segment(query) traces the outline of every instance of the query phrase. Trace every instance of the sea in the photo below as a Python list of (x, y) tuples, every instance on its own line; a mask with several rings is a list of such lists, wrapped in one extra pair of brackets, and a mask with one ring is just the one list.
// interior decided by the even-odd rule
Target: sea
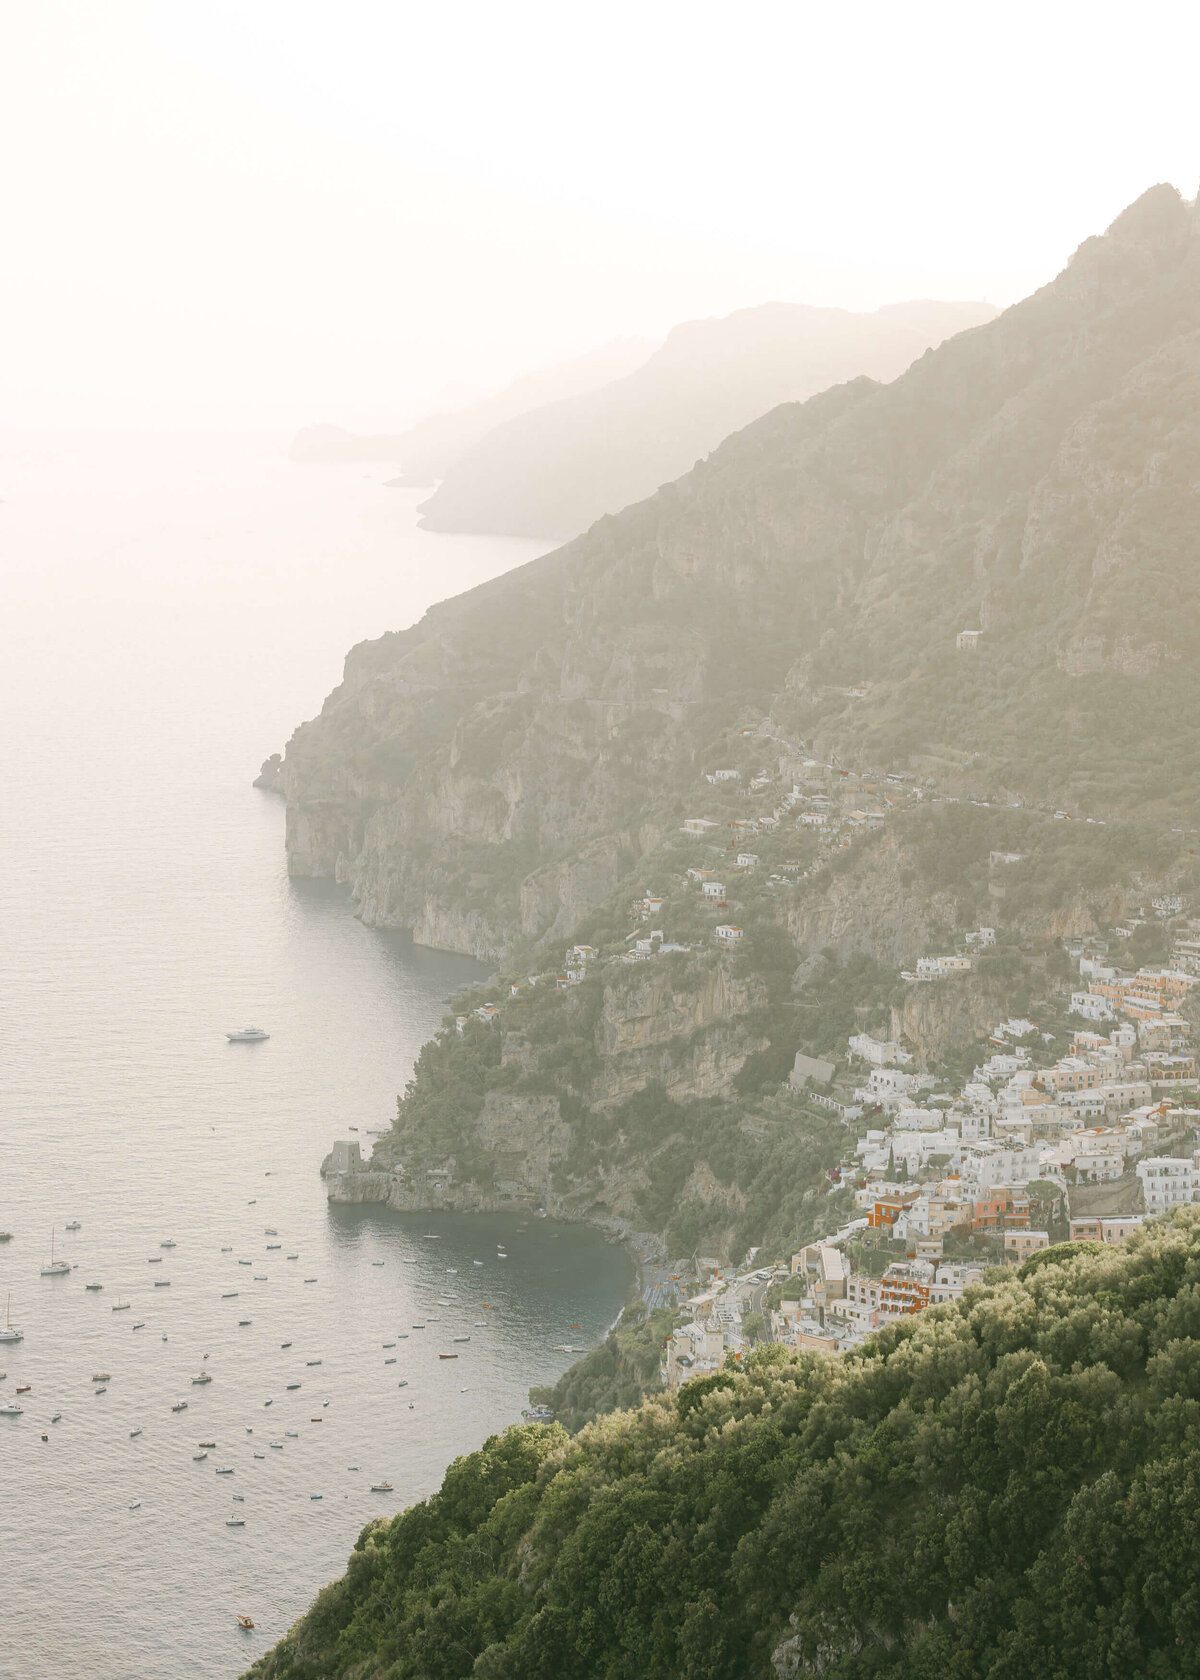
[[(250, 786), (262, 760), (321, 706), (354, 642), (415, 622), (428, 605), (533, 558), (545, 544), (419, 531), (416, 491), (388, 488), (386, 466), (295, 466), (277, 435), (0, 433), (0, 1232), (0, 1313), (24, 1338), (0, 1345), (0, 1406), (20, 1404), (20, 1416), (0, 1416), (0, 1675), (6, 1680), (220, 1680), (241, 1674), (341, 1571), (362, 1527), (434, 1492), (448, 1463), (520, 1417), (531, 1384), (549, 1384), (613, 1322), (632, 1280), (628, 1257), (595, 1232), (531, 1217), (412, 1215), (328, 1206), (318, 1166), (335, 1138), (358, 1138), (367, 1153), (455, 989), (485, 974), (476, 963), (361, 924), (344, 889), (286, 877), (281, 800)], [(270, 1034), (261, 1043), (228, 1043), (225, 1033), (251, 1024)], [(53, 1253), (70, 1272), (41, 1276)]]

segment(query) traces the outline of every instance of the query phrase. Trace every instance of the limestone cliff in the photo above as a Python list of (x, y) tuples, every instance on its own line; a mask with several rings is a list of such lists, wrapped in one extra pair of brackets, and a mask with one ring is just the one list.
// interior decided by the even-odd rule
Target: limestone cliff
[[(567, 938), (682, 816), (699, 758), (722, 732), (770, 716), (785, 734), (856, 762), (908, 766), (960, 790), (1032, 798), (1095, 814), (1192, 811), (1194, 783), (1163, 767), (1191, 752), (1200, 687), (1200, 356), (1200, 235), (1196, 208), (1159, 186), (1079, 251), (1056, 281), (993, 321), (947, 340), (886, 387), (862, 379), (770, 412), (645, 502), (603, 520), (562, 550), (432, 610), (419, 625), (352, 650), (342, 684), (289, 744), (279, 779), (288, 799), (288, 865), (295, 874), (333, 875), (351, 885), (365, 919), (491, 960)], [(828, 927), (835, 946), (853, 940), (849, 907), (832, 904), (801, 916)], [(893, 949), (906, 944), (927, 912), (896, 894)], [(961, 629), (982, 635), (959, 648)]]

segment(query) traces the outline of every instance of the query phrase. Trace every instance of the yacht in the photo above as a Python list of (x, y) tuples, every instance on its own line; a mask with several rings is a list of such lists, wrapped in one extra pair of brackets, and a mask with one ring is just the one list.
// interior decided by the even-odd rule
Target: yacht
[(227, 1040), (232, 1043), (253, 1042), (263, 1041), (269, 1038), (269, 1034), (258, 1027), (249, 1026), (239, 1030), (226, 1033)]
[(216, 1467), (215, 1473), (219, 1475), (227, 1475), (235, 1473), (233, 1467), (229, 1466)]
[(94, 1373), (91, 1378), (92, 1382), (106, 1383), (111, 1380), (110, 1373)]
[(207, 1373), (202, 1373), (190, 1379), (193, 1385), (200, 1385), (212, 1382), (212, 1377)]
[(71, 1267), (67, 1261), (54, 1259), (54, 1233), (52, 1229), (51, 1256), (50, 1262), (40, 1269), (40, 1276), (53, 1276), (69, 1274)]
[(23, 1340), (23, 1332), (11, 1326), (11, 1293), (8, 1298), (8, 1303), (5, 1328), (0, 1329), (0, 1342), (7, 1343), (15, 1343)]
[(0, 1416), (13, 1417), (19, 1416), (23, 1414), (23, 1407), (14, 1403), (7, 1403), (0, 1406)]

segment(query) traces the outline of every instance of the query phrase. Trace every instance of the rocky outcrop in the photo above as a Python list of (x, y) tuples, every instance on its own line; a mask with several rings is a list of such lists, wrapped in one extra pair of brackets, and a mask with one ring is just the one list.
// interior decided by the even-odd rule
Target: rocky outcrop
[[(699, 757), (720, 731), (770, 715), (780, 732), (861, 763), (919, 766), (968, 794), (1016, 793), (1096, 813), (1191, 811), (1196, 796), (1187, 778), (1165, 776), (1145, 744), (1156, 739), (1181, 758), (1200, 702), (1200, 554), (1191, 537), (1200, 516), (1200, 231), (1196, 209), (1164, 186), (1145, 195), (1101, 238), (1087, 241), (1057, 280), (994, 321), (947, 340), (887, 387), (863, 378), (768, 413), (648, 500), (604, 519), (563, 549), (432, 610), (417, 627), (353, 649), (340, 687), (289, 743), (281, 776), (288, 802), (287, 845), (292, 873), (335, 876), (349, 885), (366, 919), (492, 959), (566, 938), (644, 853), (647, 833), (677, 821)], [(850, 950), (862, 935), (833, 883), (828, 906), (799, 913), (795, 938)], [(869, 939), (907, 957), (920, 941), (927, 907), (898, 891)], [(956, 652), (957, 631), (987, 624), (977, 651)], [(1171, 704), (1165, 720), (1161, 682), (1169, 669)]]

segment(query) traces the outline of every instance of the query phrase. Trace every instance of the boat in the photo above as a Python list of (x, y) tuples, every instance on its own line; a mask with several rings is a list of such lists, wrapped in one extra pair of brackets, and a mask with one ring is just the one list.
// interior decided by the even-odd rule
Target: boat
[(68, 1262), (54, 1259), (54, 1233), (52, 1229), (51, 1256), (49, 1263), (41, 1267), (40, 1276), (55, 1276), (68, 1274), (72, 1268)]
[(109, 1373), (94, 1373), (91, 1379), (94, 1382), (108, 1382), (111, 1378)]
[(457, 1275), (458, 1269), (456, 1268), (446, 1268), (447, 1275)]
[(483, 1267), (484, 1262), (476, 1260), (473, 1260), (473, 1265), (477, 1267)]
[(147, 1261), (148, 1264), (159, 1264), (163, 1263), (163, 1256), (157, 1256), (149, 1257)]
[(268, 1281), (267, 1274), (254, 1274), (252, 1280), (255, 1281)]
[(320, 1494), (310, 1494), (310, 1500), (315, 1501), (322, 1500), (324, 1495)]
[(193, 1461), (203, 1461), (207, 1459), (208, 1455), (207, 1451), (202, 1450), (193, 1454)]
[(277, 1228), (264, 1228), (264, 1234), (270, 1236), (278, 1236)]
[(170, 1287), (170, 1279), (159, 1279), (154, 1282), (154, 1288), (163, 1287)]
[(268, 1243), (266, 1246), (267, 1251), (280, 1250), (282, 1247), (281, 1243)]
[(192, 1385), (200, 1385), (212, 1382), (212, 1376), (206, 1373), (201, 1373), (191, 1379)]
[(319, 1416), (310, 1417), (310, 1423), (319, 1424), (323, 1423), (323, 1418)]
[(298, 1432), (293, 1430), (285, 1430), (285, 1436), (289, 1438), (298, 1438)]
[(240, 1528), (245, 1526), (245, 1520), (241, 1518), (226, 1519), (226, 1526), (231, 1527), (236, 1527)]
[[(322, 1359), (306, 1360), (306, 1366), (312, 1367), (315, 1366), (320, 1366), (322, 1363)], [(290, 1344), (283, 1344), (286, 1346), (292, 1345)]]
[(479, 1328), (488, 1327), (488, 1321), (474, 1321), (474, 1327)]
[(251, 1324), (251, 1320), (239, 1320), (239, 1327), (246, 1327)]
[(264, 1408), (273, 1404), (273, 1398), (269, 1397), (264, 1401)]
[(6, 1326), (0, 1330), (0, 1342), (7, 1343), (16, 1343), (23, 1340), (23, 1332), (13, 1327), (11, 1323), (11, 1292), (8, 1297), (6, 1320)]
[(26, 1384), (24, 1385), (17, 1385), (16, 1389), (16, 1393), (19, 1394), (31, 1392), (32, 1384)]
[(293, 1260), (297, 1260), (299, 1257), (299, 1253), (289, 1253), (286, 1257), (289, 1261)]
[(252, 1265), (252, 1262), (249, 1260), (239, 1259), (238, 1263), (240, 1266), (244, 1266), (248, 1267)]
[(305, 1278), (304, 1280), (305, 1284), (314, 1283), (318, 1281), (317, 1277), (313, 1277)]
[(118, 1311), (129, 1310), (131, 1305), (129, 1302), (123, 1302), (119, 1300), (118, 1303), (114, 1304), (111, 1310), (115, 1312)]
[(167, 1249), (172, 1249), (178, 1245), (173, 1239), (166, 1239), (160, 1242), (160, 1247)]
[(265, 1454), (258, 1452), (254, 1452), (253, 1456), (255, 1460), (256, 1459), (265, 1459)]
[(384, 1480), (371, 1485), (371, 1492), (389, 1492), (393, 1491), (393, 1485), (388, 1480)]
[(16, 1417), (22, 1415), (23, 1411), (22, 1407), (14, 1403), (6, 1403), (0, 1407), (0, 1416)]
[(83, 1228), (79, 1221), (71, 1221), (66, 1224), (65, 1229), (68, 1231), (77, 1231)]
[[(61, 1413), (57, 1413), (51, 1416), (50, 1423), (55, 1424), (61, 1420), (62, 1415)], [(136, 1430), (131, 1433), (140, 1433), (140, 1430)]]
[(236, 1618), (239, 1627), (248, 1631), (254, 1629), (254, 1623), (249, 1616), (237, 1615)]
[(227, 1042), (234, 1043), (259, 1042), (267, 1039), (270, 1035), (261, 1028), (250, 1026), (226, 1034)]
[(219, 1252), (223, 1253), (232, 1252), (232, 1245), (222, 1245)]
[(395, 1364), (397, 1362), (395, 1356), (391, 1356), (384, 1360), (385, 1365)]
[(371, 1261), (372, 1266), (379, 1267), (383, 1267), (385, 1264), (385, 1262), (381, 1260), (377, 1261)]
[(13, 1237), (13, 1233), (6, 1231), (0, 1231), (0, 1242), (6, 1242), (11, 1241)]
[(132, 1329), (135, 1331), (145, 1327), (145, 1321), (138, 1321), (133, 1324)]
[(300, 1389), (301, 1384), (298, 1382), (286, 1385), (289, 1392), (290, 1391)]
[(171, 1409), (174, 1412), (181, 1412), (184, 1410), (188, 1409), (188, 1403), (185, 1401), (181, 1402), (173, 1403)]
[(141, 1504), (141, 1500), (137, 1500), (130, 1503), (128, 1507), (129, 1510), (136, 1510), (140, 1508)]
[(280, 1441), (273, 1441), (269, 1443), (270, 1448), (274, 1450), (283, 1450), (284, 1443)]
[(460, 1356), (456, 1354), (450, 1353), (439, 1353), (439, 1359), (444, 1360), (456, 1359)]
[(392, 1348), (396, 1345), (394, 1341), (383, 1342), (382, 1346), (384, 1349), (388, 1349)]
[(228, 1299), (237, 1298), (239, 1292), (235, 1291), (230, 1292), (224, 1292), (221, 1297), (223, 1299)]
[(465, 1343), (470, 1341), (470, 1336), (466, 1334), (452, 1337), (452, 1341), (456, 1343)]
[(216, 1441), (201, 1441), (197, 1444), (204, 1449), (215, 1449), (216, 1445)]
[(102, 1290), (103, 1286), (100, 1282), (96, 1282), (85, 1284), (85, 1290), (94, 1292)]
[(398, 1387), (402, 1388), (408, 1385), (408, 1379), (401, 1379), (398, 1383)]
[(426, 1326), (424, 1322), (414, 1322), (411, 1327), (413, 1330), (423, 1330)]
[(107, 1385), (103, 1385), (93, 1390), (95, 1395), (102, 1395), (107, 1393)]
[(230, 1466), (220, 1466), (215, 1468), (215, 1474), (221, 1475), (234, 1474), (234, 1469)]

